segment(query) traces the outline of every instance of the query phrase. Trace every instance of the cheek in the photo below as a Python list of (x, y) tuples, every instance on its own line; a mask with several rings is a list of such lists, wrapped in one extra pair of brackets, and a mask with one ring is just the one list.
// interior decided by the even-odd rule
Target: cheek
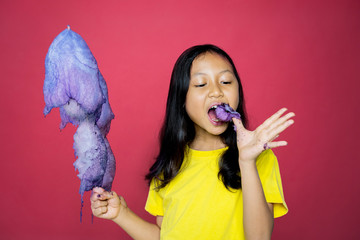
[(194, 93), (189, 90), (186, 97), (185, 104), (185, 109), (189, 117), (193, 120), (194, 120), (193, 118), (197, 116), (198, 113), (200, 108), (201, 108), (200, 104), (201, 102), (197, 94)]
[(196, 111), (197, 105), (196, 107), (196, 102), (188, 101), (186, 101), (185, 104), (185, 108), (186, 112), (191, 119), (192, 117)]
[(237, 109), (237, 108), (239, 104), (239, 86), (238, 83), (235, 89), (234, 88), (234, 92), (235, 100), (234, 98), (235, 104), (235, 108), (233, 109)]
[(235, 108), (233, 109), (237, 109), (239, 104), (239, 97), (237, 93), (237, 96), (235, 100), (234, 99), (234, 104)]
[(188, 94), (190, 93), (187, 93), (185, 103), (185, 110), (188, 116), (190, 117), (191, 113), (191, 105), (192, 107), (191, 101), (192, 103), (191, 96)]
[(229, 105), (234, 109), (238, 109), (237, 108), (239, 104), (239, 96), (238, 89), (236, 88), (234, 89), (233, 89), (229, 91), (227, 96), (228, 96)]

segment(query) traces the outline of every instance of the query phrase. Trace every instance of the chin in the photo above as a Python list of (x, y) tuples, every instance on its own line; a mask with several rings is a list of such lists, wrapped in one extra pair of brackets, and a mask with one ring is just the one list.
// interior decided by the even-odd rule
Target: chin
[(223, 124), (223, 125), (215, 127), (216, 128), (210, 129), (209, 130), (208, 132), (210, 133), (210, 134), (218, 136), (219, 135), (223, 134), (226, 130), (228, 126), (228, 124)]

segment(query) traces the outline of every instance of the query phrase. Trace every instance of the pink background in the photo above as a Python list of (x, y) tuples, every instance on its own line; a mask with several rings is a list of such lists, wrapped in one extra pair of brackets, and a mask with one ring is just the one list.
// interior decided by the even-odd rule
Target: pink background
[(72, 29), (81, 35), (90, 47), (108, 84), (110, 103), (116, 116), (108, 137), (117, 161), (117, 170), (113, 189), (125, 197), (131, 209), (150, 222), (155, 219), (144, 211), (148, 188), (143, 178), (152, 162), (158, 149), (157, 136), (163, 117), (172, 66), (182, 51), (195, 44), (212, 43), (222, 47), (234, 60), (243, 82), (251, 130), (283, 106), (296, 113), (295, 124), (278, 138), (289, 141), (289, 146), (273, 150), (279, 159), (286, 200), (290, 210), (286, 216), (275, 220), (273, 239), (359, 239), (358, 218), (360, 214), (359, 200), (359, 127), (356, 123), (359, 117), (360, 35), (360, 2), (356, 0), (322, 1), (213, 1), (175, 0), (151, 1), (27, 1), (1, 0), (0, 5), (0, 41), (1, 67), (0, 94), (1, 124), (0, 145), (1, 151), (0, 174), (1, 185), (0, 210), (0, 239), (130, 239), (123, 230), (110, 221), (97, 219), (91, 224), (89, 193), (85, 195), (83, 223), (79, 223), (80, 197), (78, 193), (79, 181), (72, 165), (75, 160), (72, 146), (75, 127), (69, 126), (60, 133), (58, 109), (45, 118), (42, 113), (44, 105), (42, 90), (45, 70), (44, 61), (48, 48), (55, 37), (70, 24)]

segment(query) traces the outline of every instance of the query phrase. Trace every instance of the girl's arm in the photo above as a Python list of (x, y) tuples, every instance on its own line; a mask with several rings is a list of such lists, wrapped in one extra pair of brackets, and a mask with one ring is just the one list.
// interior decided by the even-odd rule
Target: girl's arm
[(132, 238), (136, 240), (149, 239), (160, 239), (160, 229), (162, 217), (158, 216), (157, 221), (158, 225), (150, 223), (144, 220), (138, 216), (132, 211), (128, 208), (126, 203), (123, 197), (119, 196), (114, 192), (107, 192), (100, 188), (94, 188), (93, 193), (90, 199), (91, 201), (91, 206), (94, 216), (101, 218), (108, 219), (113, 221), (126, 231)]
[(272, 204), (266, 202), (262, 186), (256, 166), (256, 159), (264, 149), (278, 147), (287, 145), (287, 141), (281, 141), (273, 142), (279, 135), (282, 132), (292, 124), (295, 122), (291, 118), (296, 115), (292, 112), (280, 117), (287, 109), (283, 108), (276, 113), (266, 120), (266, 121), (253, 131), (246, 130), (241, 121), (237, 119), (233, 118), (233, 121), (236, 126), (237, 136), (237, 143), (239, 154), (239, 164), (241, 175), (243, 199), (243, 206), (244, 212), (243, 219), (245, 236), (247, 240), (258, 239), (271, 239), (274, 222), (273, 215), (273, 208)]
[(242, 163), (242, 161), (238, 161), (240, 162), (241, 179), (242, 183), (243, 205), (243, 219), (244, 229), (245, 235), (247, 240), (256, 239), (271, 239), (273, 228), (274, 223), (273, 212), (273, 206), (271, 203), (267, 203), (266, 201), (261, 183), (256, 166), (255, 161), (252, 163)]
[(135, 214), (131, 209), (127, 208), (126, 209), (123, 213), (118, 215), (113, 221), (121, 227), (134, 239), (139, 240), (144, 239), (148, 240), (153, 239), (160, 239), (160, 227), (157, 225), (148, 222), (144, 220)]

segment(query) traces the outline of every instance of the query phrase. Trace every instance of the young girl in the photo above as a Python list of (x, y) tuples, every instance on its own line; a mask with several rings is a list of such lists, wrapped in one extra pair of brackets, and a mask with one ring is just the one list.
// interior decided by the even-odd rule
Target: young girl
[[(288, 210), (284, 198), (277, 159), (270, 148), (286, 146), (286, 141), (273, 141), (281, 133), (294, 122), (291, 118), (296, 115), (291, 112), (283, 116), (287, 109), (283, 108), (269, 118), (253, 131), (247, 130), (247, 119), (244, 101), (244, 96), (239, 76), (231, 59), (224, 51), (213, 45), (199, 45), (188, 49), (179, 57), (173, 69), (167, 103), (165, 120), (161, 132), (159, 156), (146, 177), (151, 185), (145, 209), (156, 218), (156, 224), (149, 223), (140, 218), (128, 208), (125, 199), (113, 192), (107, 192), (100, 188), (94, 188), (91, 203), (93, 214), (98, 217), (113, 220), (135, 239), (270, 239), (273, 228), (274, 218), (286, 214)], [(233, 118), (233, 123), (220, 122), (214, 113), (214, 108), (223, 103), (228, 104), (241, 115), (241, 120)]]

